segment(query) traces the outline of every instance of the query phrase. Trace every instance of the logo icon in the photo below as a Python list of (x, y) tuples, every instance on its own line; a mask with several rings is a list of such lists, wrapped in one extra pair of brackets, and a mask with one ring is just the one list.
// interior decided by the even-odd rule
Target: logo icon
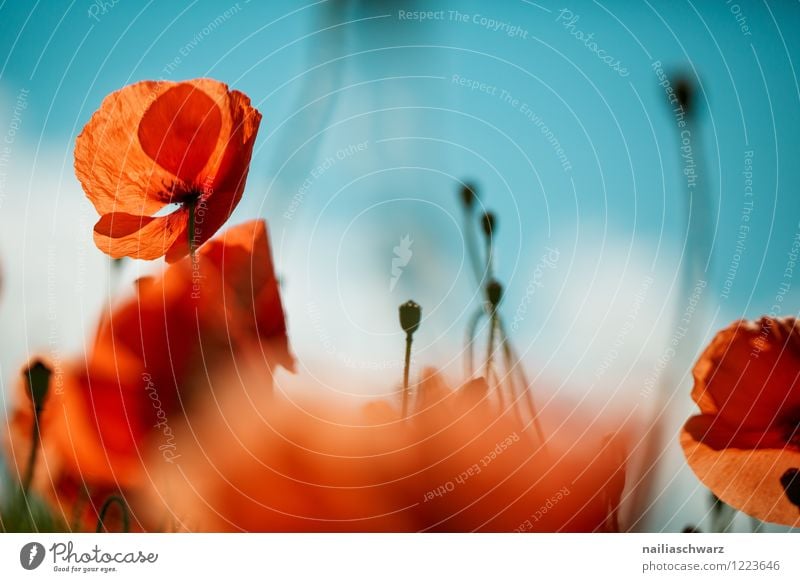
[(29, 542), (23, 546), (20, 552), (20, 562), (23, 568), (27, 570), (33, 570), (41, 565), (45, 557), (46, 552), (44, 546), (37, 542)]
[(399, 245), (393, 248), (394, 257), (392, 259), (391, 272), (392, 276), (390, 280), (390, 292), (393, 291), (401, 276), (405, 266), (407, 266), (413, 254), (411, 247), (413, 241), (407, 233), (405, 236), (400, 239)]

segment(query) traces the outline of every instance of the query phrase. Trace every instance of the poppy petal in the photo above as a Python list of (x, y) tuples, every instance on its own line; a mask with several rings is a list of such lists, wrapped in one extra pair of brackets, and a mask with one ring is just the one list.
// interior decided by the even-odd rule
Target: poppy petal
[(185, 209), (179, 209), (166, 216), (154, 217), (138, 216), (120, 212), (116, 212), (103, 215), (94, 227), (94, 240), (99, 249), (114, 258), (133, 256), (143, 259), (154, 259), (163, 255), (179, 236), (186, 238), (188, 215)]
[[(194, 234), (194, 242), (197, 246), (201, 245), (216, 233), (230, 216), (241, 199), (245, 185), (255, 140), (262, 115), (251, 106), (249, 97), (237, 91), (230, 91), (221, 97), (227, 99), (226, 114), (223, 118), (220, 142), (210, 161), (207, 165), (208, 170), (197, 179), (203, 184), (203, 193), (195, 209), (196, 215)], [(166, 262), (173, 263), (189, 253), (188, 241), (183, 238), (178, 238), (166, 254)], [(216, 85), (208, 86), (203, 79), (194, 82), (205, 91), (210, 92)]]
[(698, 478), (721, 500), (745, 513), (761, 520), (796, 527), (800, 526), (800, 510), (788, 497), (781, 479), (791, 468), (800, 467), (800, 452), (795, 449), (745, 448), (715, 448), (697, 438), (697, 434), (703, 432), (703, 425), (709, 422), (708, 417), (694, 417), (682, 430), (680, 440), (689, 465)]
[(88, 198), (101, 215), (117, 211), (148, 215), (156, 212), (170, 201), (175, 176), (160, 166), (142, 150), (139, 140), (134, 130), (153, 99), (174, 84), (164, 82), (144, 81), (126, 87), (107, 96), (77, 138), (75, 148), (75, 172)]
[(199, 252), (203, 259), (211, 262), (221, 274), (225, 288), (233, 291), (230, 296), (236, 301), (235, 310), (238, 319), (255, 330), (261, 340), (270, 339), (273, 345), (269, 351), (279, 363), (288, 369), (293, 370), (293, 358), (289, 353), (286, 338), (286, 323), (277, 280), (274, 270), (266, 224), (264, 220), (253, 220), (232, 227), (203, 247)]
[[(151, 216), (168, 204), (195, 201), (197, 210), (193, 239), (196, 247), (208, 240), (229, 217), (241, 198), (261, 116), (245, 95), (211, 79), (195, 79), (178, 83), (148, 81), (128, 86), (108, 96), (77, 138), (75, 150), (75, 171), (88, 197), (100, 215), (123, 213), (138, 216)], [(175, 237), (165, 248), (167, 262), (175, 262), (189, 253), (189, 244), (186, 237)], [(157, 257), (132, 254), (136, 258), (153, 258)]]
[(744, 431), (766, 429), (781, 421), (784, 414), (794, 414), (800, 407), (800, 336), (794, 318), (777, 319), (763, 318), (758, 322), (739, 321), (717, 334), (700, 358), (693, 371), (695, 383), (692, 395), (703, 413), (719, 415), (727, 425), (740, 427)]
[(144, 152), (162, 167), (185, 182), (192, 183), (206, 164), (217, 145), (222, 123), (220, 110), (214, 100), (201, 90), (188, 83), (182, 83), (166, 90), (157, 97), (144, 113), (138, 127), (138, 137)]

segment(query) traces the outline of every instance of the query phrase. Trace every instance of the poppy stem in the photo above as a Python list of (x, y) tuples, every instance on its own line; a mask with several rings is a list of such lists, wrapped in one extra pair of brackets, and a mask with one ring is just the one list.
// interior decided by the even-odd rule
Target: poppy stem
[(113, 504), (118, 504), (122, 513), (122, 527), (123, 533), (129, 533), (130, 529), (130, 519), (127, 505), (124, 499), (120, 496), (116, 495), (112, 495), (107, 498), (101, 507), (96, 527), (96, 533), (101, 533), (105, 528), (105, 521), (107, 512)]
[(486, 269), (480, 266), (481, 262), (477, 248), (477, 244), (473, 222), (474, 215), (470, 208), (465, 208), (463, 213), (464, 219), (464, 235), (467, 254), (473, 273), (476, 282), (479, 288), (483, 286), (483, 281), (486, 275)]
[(527, 408), (535, 431), (544, 448), (546, 440), (539, 418), (532, 392), (531, 386), (525, 373), (524, 368), (509, 339), (502, 321), (498, 320), (498, 328), (509, 371), (509, 377), (513, 376), (514, 372), (518, 372)]
[(41, 360), (36, 360), (22, 373), (28, 385), (28, 391), (33, 409), (33, 420), (31, 444), (28, 461), (22, 483), (22, 492), (26, 499), (33, 479), (41, 438), (40, 419), (48, 393), (52, 371)]
[(475, 203), (478, 199), (478, 192), (476, 186), (470, 183), (463, 183), (461, 189), (461, 195), (464, 238), (467, 255), (477, 284), (480, 289), (483, 285), (483, 280), (485, 276), (485, 269), (481, 269), (481, 261), (474, 229), (474, 209)]
[(410, 358), (413, 338), (411, 333), (407, 333), (406, 338), (405, 356), (404, 365), (404, 386), (402, 406), (402, 416), (405, 418), (408, 412), (409, 388)]
[[(491, 386), (493, 373), (492, 368), (495, 346), (494, 342), (498, 323), (498, 307), (502, 297), (502, 286), (497, 280), (490, 280), (486, 287), (486, 307), (489, 312), (489, 335), (487, 343), (487, 354), (485, 366), (485, 375), (488, 386)], [(501, 406), (503, 406), (503, 401), (502, 392), (498, 386), (497, 390)]]
[(188, 245), (190, 257), (193, 259), (195, 254), (195, 219), (196, 201), (193, 199), (188, 202), (188, 210), (189, 214), (188, 223)]
[(474, 346), (476, 338), (477, 327), (481, 319), (485, 313), (485, 309), (483, 307), (479, 307), (477, 311), (473, 314), (468, 323), (465, 340), (466, 362), (466, 372), (467, 378), (472, 378), (475, 370), (474, 363)]
[(71, 512), (69, 524), (69, 532), (79, 532), (81, 528), (81, 514), (88, 500), (89, 495), (86, 487), (79, 489), (79, 490)]
[(32, 483), (39, 450), (41, 438), (40, 423), (40, 416), (42, 409), (37, 406), (34, 410), (34, 418), (32, 432), (31, 446), (25, 472), (22, 483), (22, 491), (26, 499)]
[(419, 328), (421, 317), (421, 307), (413, 301), (409, 301), (399, 306), (399, 320), (402, 328), (406, 334), (406, 341), (404, 365), (402, 408), (403, 418), (407, 417), (409, 396), (409, 378), (411, 358), (412, 338), (413, 334)]
[[(495, 343), (494, 341), (498, 325), (497, 322), (497, 311), (493, 309), (490, 319), (489, 326), (489, 337), (487, 345), (487, 356), (485, 366), (485, 375), (487, 383), (491, 388), (493, 382), (492, 380), (496, 375), (493, 369), (493, 360), (495, 348)], [(500, 383), (495, 381), (494, 383), (497, 392), (499, 403), (502, 410), (504, 407), (504, 400)]]

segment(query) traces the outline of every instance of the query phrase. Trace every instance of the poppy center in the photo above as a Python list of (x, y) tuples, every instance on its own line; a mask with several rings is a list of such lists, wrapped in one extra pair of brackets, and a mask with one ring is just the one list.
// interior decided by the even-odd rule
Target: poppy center
[(175, 192), (173, 195), (173, 202), (176, 203), (183, 204), (187, 206), (194, 205), (199, 201), (202, 195), (201, 191), (195, 188), (193, 188), (185, 192)]

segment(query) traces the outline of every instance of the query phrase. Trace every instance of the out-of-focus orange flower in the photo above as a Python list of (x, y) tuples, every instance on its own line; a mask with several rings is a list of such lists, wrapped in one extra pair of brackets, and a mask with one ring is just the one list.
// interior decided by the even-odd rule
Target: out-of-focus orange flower
[(177, 464), (166, 463), (155, 453), (148, 462), (153, 480), (149, 493), (137, 503), (148, 523), (172, 523), (176, 529), (195, 531), (452, 531), (608, 531), (615, 522), (611, 516), (619, 504), (624, 478), (620, 480), (624, 455), (606, 454), (620, 449), (617, 440), (604, 442), (597, 434), (562, 442), (552, 439), (545, 449), (515, 409), (501, 411), (476, 381), (453, 392), (438, 375), (428, 372), (416, 389), (416, 404), (407, 420), (402, 417), (398, 406), (382, 399), (362, 405), (312, 389), (266, 394), (252, 386), (249, 374), (240, 370), (209, 380), (209, 394), (217, 382), (227, 385), (224, 395), (199, 408), (203, 412), (175, 425), (182, 456)]
[[(97, 506), (112, 491), (130, 492), (142, 487), (148, 479), (144, 461), (153, 449), (165, 459), (179, 458), (172, 426), (191, 413), (204, 377), (219, 367), (233, 367), (243, 351), (256, 351), (265, 363), (260, 388), (269, 391), (275, 366), (292, 367), (282, 306), (273, 267), (264, 221), (252, 221), (230, 229), (200, 249), (196, 261), (187, 258), (169, 267), (161, 277), (140, 282), (135, 296), (109, 309), (83, 362), (76, 362), (58, 371), (57, 384), (42, 415), (42, 462), (37, 470), (36, 488), (59, 504), (67, 522), (77, 503), (84, 503), (90, 516), (96, 519)], [(22, 399), (12, 418), (14, 458), (23, 463), (28, 449), (32, 415)]]
[[(244, 93), (229, 90), (225, 84), (209, 79), (196, 79), (182, 82), (146, 81), (130, 85), (108, 96), (77, 138), (75, 150), (75, 171), (88, 197), (101, 216), (94, 229), (94, 239), (99, 249), (115, 258), (128, 257), (154, 259), (164, 255), (170, 263), (189, 253), (190, 212), (194, 212), (193, 246), (198, 246), (211, 237), (229, 217), (241, 198), (261, 116)], [(167, 215), (155, 215), (170, 203), (180, 206)]]
[(689, 419), (681, 433), (681, 443), (690, 466), (701, 481), (724, 502), (761, 520), (800, 527), (800, 507), (798, 503), (800, 456), (800, 327), (795, 318), (763, 318), (757, 322), (739, 321), (720, 332), (702, 354), (694, 369), (695, 383), (692, 396), (702, 413)]

